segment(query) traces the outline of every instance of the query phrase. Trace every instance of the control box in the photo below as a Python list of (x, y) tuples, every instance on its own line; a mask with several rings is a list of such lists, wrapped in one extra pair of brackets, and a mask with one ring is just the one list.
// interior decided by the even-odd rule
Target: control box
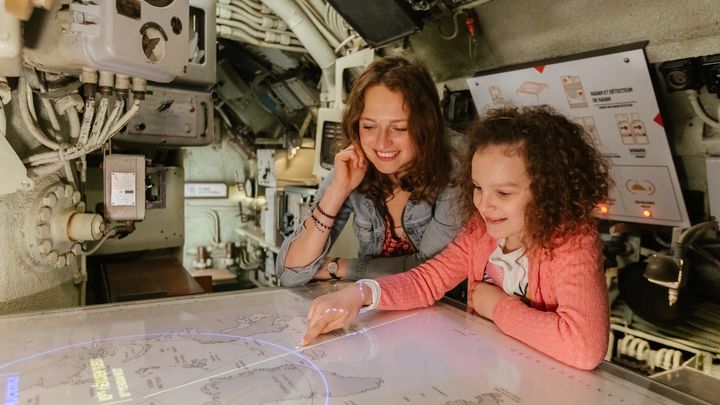
[(195, 146), (211, 144), (213, 136), (213, 102), (209, 91), (204, 90), (200, 91), (148, 86), (148, 90), (137, 114), (130, 119), (126, 131), (116, 135), (113, 139), (117, 141), (165, 146)]
[(26, 40), (23, 56), (27, 64), (43, 70), (76, 74), (85, 68), (115, 72), (158, 82), (167, 83), (188, 71), (189, 35), (189, 0), (173, 0), (81, 1), (62, 0), (56, 2), (51, 11), (42, 13), (26, 27), (25, 32), (37, 32), (35, 36)]
[(105, 220), (142, 220), (145, 216), (145, 157), (141, 155), (132, 155), (113, 154), (105, 156), (103, 163)]

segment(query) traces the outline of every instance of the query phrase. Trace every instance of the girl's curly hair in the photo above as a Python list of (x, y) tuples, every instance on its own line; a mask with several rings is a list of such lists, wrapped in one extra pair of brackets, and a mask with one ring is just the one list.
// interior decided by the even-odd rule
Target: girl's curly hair
[(464, 211), (468, 217), (477, 212), (473, 203), (472, 158), (476, 152), (490, 146), (508, 146), (515, 149), (525, 160), (526, 169), (530, 178), (531, 199), (525, 211), (526, 230), (524, 243), (527, 248), (541, 247), (551, 252), (568, 236), (585, 231), (586, 227), (595, 223), (592, 213), (597, 204), (606, 199), (613, 182), (609, 175), (609, 166), (583, 128), (548, 106), (520, 107), (512, 106), (489, 110), (486, 116), (475, 123), (469, 131), (470, 148), (464, 162), (463, 177)]

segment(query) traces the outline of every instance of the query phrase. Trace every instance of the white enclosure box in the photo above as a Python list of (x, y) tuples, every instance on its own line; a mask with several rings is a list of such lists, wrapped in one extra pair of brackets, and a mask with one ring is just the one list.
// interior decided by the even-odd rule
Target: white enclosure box
[(720, 173), (720, 157), (708, 157), (706, 160), (707, 186), (708, 193), (709, 209), (710, 214), (716, 218), (720, 217), (720, 176), (717, 174)]
[(0, 77), (19, 76), (21, 64), (20, 52), (22, 44), (20, 30), (20, 21), (12, 14), (5, 10), (5, 0), (0, 0)]
[(105, 156), (103, 164), (105, 220), (142, 220), (145, 216), (145, 159), (143, 155), (127, 155), (114, 154)]
[(26, 63), (43, 70), (77, 74), (84, 67), (124, 74), (153, 81), (167, 83), (188, 70), (189, 29), (189, 0), (162, 1), (111, 1), (79, 2), (63, 0), (57, 2), (51, 11), (44, 13), (32, 22), (34, 26), (26, 28), (26, 32), (37, 32), (35, 36), (26, 39), (24, 57)]

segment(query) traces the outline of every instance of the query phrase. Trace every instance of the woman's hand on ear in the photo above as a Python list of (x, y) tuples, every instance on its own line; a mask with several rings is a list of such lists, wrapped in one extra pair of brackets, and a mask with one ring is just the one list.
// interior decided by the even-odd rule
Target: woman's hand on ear
[(333, 183), (339, 190), (345, 191), (345, 195), (349, 195), (360, 183), (364, 177), (367, 169), (367, 161), (361, 149), (357, 148), (352, 145), (337, 153), (334, 159), (334, 167), (335, 173)]

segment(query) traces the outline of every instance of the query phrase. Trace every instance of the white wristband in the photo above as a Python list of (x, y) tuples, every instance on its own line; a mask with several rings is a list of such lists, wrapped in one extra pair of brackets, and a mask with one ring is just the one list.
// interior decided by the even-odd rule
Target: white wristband
[(372, 301), (371, 305), (362, 308), (362, 312), (372, 310), (376, 308), (380, 300), (381, 290), (379, 283), (375, 280), (369, 279), (361, 279), (356, 282), (361, 288), (363, 283), (368, 286), (371, 290), (372, 294)]

